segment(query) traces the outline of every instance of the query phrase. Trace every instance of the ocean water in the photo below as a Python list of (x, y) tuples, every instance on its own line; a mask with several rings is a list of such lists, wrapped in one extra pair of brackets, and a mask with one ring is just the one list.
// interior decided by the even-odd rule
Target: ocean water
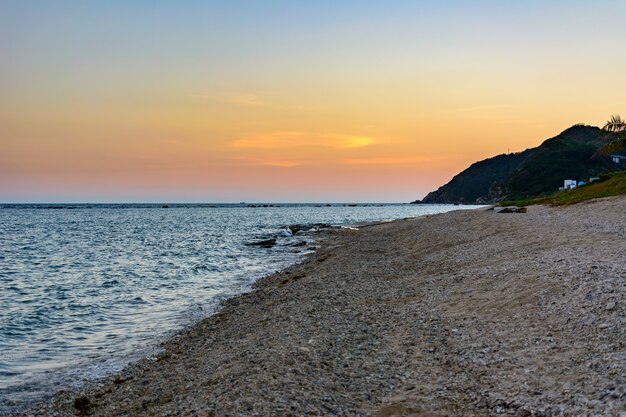
[[(324, 223), (337, 227), (355, 226), (366, 222), (383, 221), (475, 207), (469, 206), (389, 204), (379, 205), (277, 205), (265, 207), (250, 207), (246, 205), (179, 205), (164, 208), (160, 205), (0, 205), (0, 415), (9, 414), (63, 387), (79, 385), (105, 376), (120, 369), (130, 361), (156, 352), (159, 342), (172, 333), (215, 311), (223, 300), (249, 289), (254, 280), (299, 261), (315, 247), (315, 228), (291, 235), (287, 225)], [(270, 248), (248, 245), (253, 242), (276, 237), (276, 245)], [(301, 241), (307, 242), (307, 246), (294, 246)]]

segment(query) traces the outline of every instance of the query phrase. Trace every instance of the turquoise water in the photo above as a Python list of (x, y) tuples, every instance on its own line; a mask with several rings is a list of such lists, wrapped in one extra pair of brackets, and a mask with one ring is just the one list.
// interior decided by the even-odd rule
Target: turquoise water
[[(277, 205), (273, 207), (249, 207), (245, 205), (170, 205), (167, 209), (157, 205), (0, 205), (0, 414), (6, 414), (67, 385), (74, 385), (102, 377), (120, 369), (130, 361), (153, 351), (163, 337), (214, 311), (224, 299), (247, 290), (255, 279), (295, 263), (314, 248), (315, 229), (291, 235), (287, 225), (325, 223), (337, 227), (437, 213), (471, 206), (387, 204), (350, 206), (344, 205)], [(276, 245), (270, 248), (246, 245), (267, 238), (276, 238)], [(293, 246), (299, 241), (306, 241), (308, 246)]]

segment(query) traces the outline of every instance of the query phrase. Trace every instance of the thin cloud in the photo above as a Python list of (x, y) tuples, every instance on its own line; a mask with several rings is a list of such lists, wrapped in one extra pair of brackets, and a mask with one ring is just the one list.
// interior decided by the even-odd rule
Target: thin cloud
[(504, 124), (508, 125), (511, 124), (534, 125), (539, 123), (535, 120), (527, 119), (517, 117), (511, 114), (507, 115), (500, 110), (507, 110), (512, 109), (512, 106), (503, 104), (488, 104), (486, 105), (481, 105), (457, 109), (457, 112), (461, 113), (471, 118), (479, 120), (487, 121), (490, 123)]
[(373, 144), (376, 142), (376, 138), (365, 136), (341, 135), (334, 134), (322, 136), (326, 139), (332, 141), (334, 147), (341, 148), (356, 148), (365, 147)]
[(282, 106), (272, 103), (262, 96), (257, 94), (240, 92), (241, 93), (228, 93), (217, 95), (208, 95), (196, 94), (191, 96), (194, 98), (228, 104), (236, 106), (258, 108), (282, 108)]
[(264, 109), (270, 109), (286, 111), (309, 112), (316, 112), (320, 110), (310, 107), (298, 105), (279, 103), (265, 96), (256, 93), (238, 92), (226, 93), (214, 95), (195, 94), (190, 96), (195, 99), (225, 104), (238, 107)]
[(229, 158), (232, 160), (236, 161), (241, 164), (249, 166), (263, 166), (267, 167), (290, 168), (297, 167), (305, 165), (302, 161), (286, 160), (265, 160), (261, 159), (241, 156)]
[(279, 107), (266, 101), (264, 98), (259, 95), (248, 93), (238, 93), (234, 94), (223, 96), (218, 100), (226, 103), (246, 107), (276, 108)]
[(267, 162), (261, 163), (261, 165), (284, 168), (289, 168), (301, 166), (303, 165), (302, 163), (293, 161), (269, 161)]
[(428, 162), (432, 162), (434, 158), (426, 157), (374, 157), (370, 158), (362, 158), (344, 159), (342, 162), (347, 165), (409, 165)]
[(285, 131), (281, 132), (259, 133), (249, 134), (232, 142), (232, 147), (242, 149), (283, 149), (306, 148), (322, 148), (349, 149), (366, 147), (379, 141), (375, 138), (367, 136), (335, 134), (318, 134), (309, 132), (291, 131)]

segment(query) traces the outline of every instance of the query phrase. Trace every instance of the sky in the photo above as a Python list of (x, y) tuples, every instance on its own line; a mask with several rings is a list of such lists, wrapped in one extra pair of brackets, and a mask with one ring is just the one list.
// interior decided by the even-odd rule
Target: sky
[(626, 1), (347, 1), (239, 1), (64, 1), (0, 0), (0, 202), (408, 202), (424, 196), (479, 159), (536, 146), (576, 123), (601, 125), (614, 113), (626, 114)]

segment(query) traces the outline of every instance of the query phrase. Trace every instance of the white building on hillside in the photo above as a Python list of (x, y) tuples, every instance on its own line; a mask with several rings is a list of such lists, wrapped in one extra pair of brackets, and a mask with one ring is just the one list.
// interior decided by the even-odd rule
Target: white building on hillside
[(563, 189), (568, 190), (566, 189), (571, 189), (576, 188), (577, 184), (577, 181), (575, 180), (567, 179), (565, 180), (564, 181), (564, 185)]
[(614, 163), (620, 165), (626, 165), (626, 156), (620, 155), (611, 155), (611, 158)]

